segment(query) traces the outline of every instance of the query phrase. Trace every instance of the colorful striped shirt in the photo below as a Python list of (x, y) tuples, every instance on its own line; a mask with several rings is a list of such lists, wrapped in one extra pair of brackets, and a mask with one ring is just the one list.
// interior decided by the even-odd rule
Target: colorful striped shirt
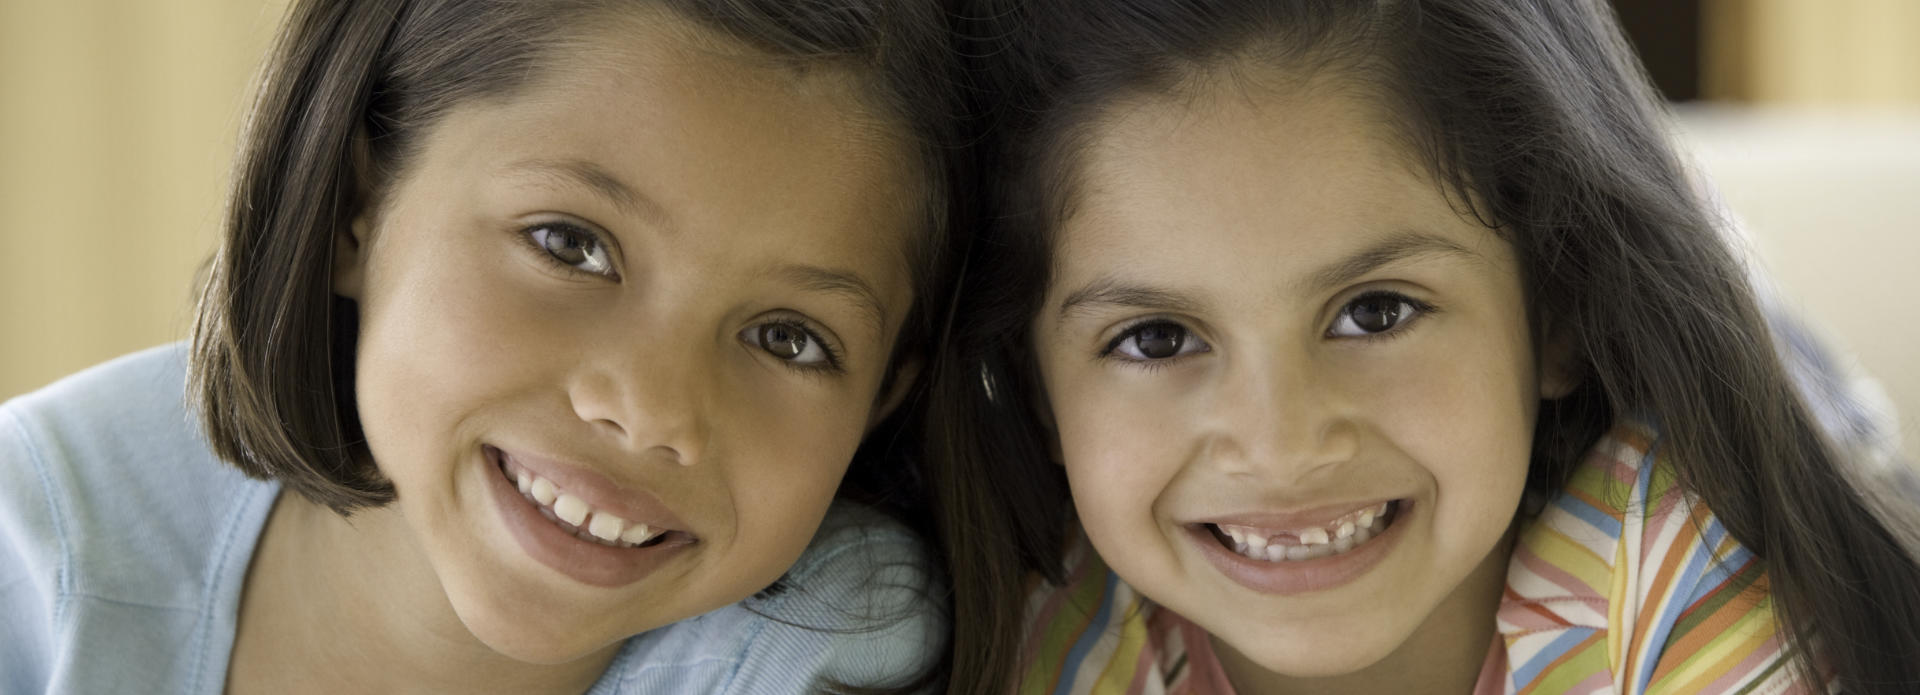
[[(1554, 693), (1736, 693), (1781, 694), (1810, 692), (1777, 627), (1762, 563), (1734, 540), (1699, 500), (1676, 485), (1671, 465), (1656, 452), (1649, 428), (1623, 424), (1604, 437), (1540, 514), (1521, 523), (1498, 615), (1496, 632), (1475, 695)], [(1081, 538), (1067, 554), (1068, 580), (1061, 587), (1043, 583), (1028, 598), (1029, 623), (1016, 691), (1023, 695), (1114, 694), (1214, 695), (1233, 692), (1203, 629), (1131, 590)]]

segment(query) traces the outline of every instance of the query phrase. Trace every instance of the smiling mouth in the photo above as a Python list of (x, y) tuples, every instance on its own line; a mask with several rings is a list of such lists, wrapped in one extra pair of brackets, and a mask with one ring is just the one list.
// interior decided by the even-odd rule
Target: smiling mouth
[(551, 481), (523, 469), (511, 471), (503, 457), (497, 457), (496, 468), (545, 519), (579, 540), (613, 548), (646, 548), (661, 545), (674, 536), (691, 542), (692, 537), (684, 532), (663, 528), (654, 528), (645, 523), (631, 522), (613, 514), (595, 509), (579, 498), (560, 488)]
[(1298, 562), (1343, 554), (1362, 547), (1385, 531), (1398, 515), (1402, 501), (1394, 500), (1350, 512), (1323, 524), (1298, 528), (1280, 529), (1210, 523), (1203, 524), (1214, 540), (1227, 549), (1245, 558), (1272, 563)]

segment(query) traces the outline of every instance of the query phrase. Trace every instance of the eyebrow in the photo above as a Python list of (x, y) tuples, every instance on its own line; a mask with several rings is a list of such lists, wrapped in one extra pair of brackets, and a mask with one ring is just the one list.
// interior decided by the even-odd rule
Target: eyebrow
[(877, 336), (884, 334), (885, 314), (880, 296), (869, 283), (853, 272), (802, 264), (789, 264), (776, 268), (773, 274), (783, 280), (797, 285), (804, 291), (837, 295), (852, 303)]
[(1192, 297), (1176, 291), (1128, 283), (1112, 277), (1106, 277), (1095, 281), (1069, 295), (1062, 301), (1058, 313), (1058, 322), (1065, 322), (1076, 314), (1089, 311), (1101, 306), (1129, 307), (1170, 311), (1182, 313), (1198, 313), (1203, 303)]
[(535, 159), (517, 161), (508, 168), (535, 173), (586, 189), (607, 200), (626, 213), (662, 222), (667, 219), (663, 208), (615, 175), (594, 162), (578, 159)]
[[(1352, 282), (1384, 266), (1422, 256), (1455, 256), (1479, 262), (1486, 261), (1483, 256), (1449, 240), (1423, 232), (1405, 231), (1391, 236), (1325, 266), (1309, 275), (1297, 288), (1305, 294), (1319, 294)], [(1196, 297), (1174, 290), (1130, 283), (1114, 277), (1105, 277), (1094, 281), (1067, 296), (1061, 303), (1058, 313), (1058, 322), (1064, 322), (1075, 315), (1100, 306), (1126, 307), (1185, 313), (1202, 313), (1205, 303)]]
[(1485, 258), (1479, 254), (1445, 238), (1418, 231), (1403, 231), (1387, 237), (1372, 245), (1325, 266), (1311, 274), (1300, 288), (1305, 294), (1318, 294), (1350, 283), (1384, 266), (1422, 256), (1453, 256), (1484, 263)]

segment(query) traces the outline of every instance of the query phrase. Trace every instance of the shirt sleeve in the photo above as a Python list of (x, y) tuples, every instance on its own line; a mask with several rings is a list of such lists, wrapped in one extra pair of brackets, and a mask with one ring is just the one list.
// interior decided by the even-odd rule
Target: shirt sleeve
[(914, 683), (934, 665), (944, 648), (947, 625), (941, 583), (936, 578), (922, 543), (903, 527), (865, 509), (828, 523), (810, 550), (770, 595), (748, 601), (745, 606), (763, 618), (725, 692), (740, 695), (764, 695), (818, 692), (836, 686), (859, 688), (898, 687)]
[(0, 617), (0, 681), (0, 691), (11, 693), (43, 692), (50, 664), (54, 614), (62, 556), (62, 537), (51, 501), (55, 498), (41, 453), (33, 444), (26, 421), (15, 403), (0, 405)]

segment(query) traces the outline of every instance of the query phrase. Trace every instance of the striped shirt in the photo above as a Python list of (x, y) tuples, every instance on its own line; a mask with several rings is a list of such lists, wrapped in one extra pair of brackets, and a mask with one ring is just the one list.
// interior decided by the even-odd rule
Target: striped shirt
[[(1520, 529), (1497, 619), (1497, 635), (1485, 661), (1475, 695), (1553, 693), (1736, 693), (1783, 694), (1811, 692), (1794, 667), (1774, 617), (1763, 566), (1753, 554), (1738, 544), (1703, 504), (1676, 484), (1671, 467), (1655, 450), (1649, 428), (1623, 424), (1599, 441), (1562, 491)], [(1192, 695), (1233, 693), (1203, 629), (1134, 592), (1108, 568), (1081, 537), (1067, 555), (1068, 579), (1063, 586), (1044, 584), (1028, 598), (1029, 625), (1016, 691), (1024, 695), (1063, 695), (1085, 693)]]

